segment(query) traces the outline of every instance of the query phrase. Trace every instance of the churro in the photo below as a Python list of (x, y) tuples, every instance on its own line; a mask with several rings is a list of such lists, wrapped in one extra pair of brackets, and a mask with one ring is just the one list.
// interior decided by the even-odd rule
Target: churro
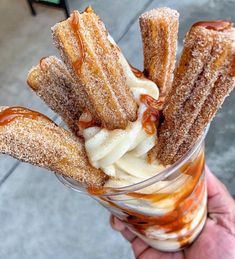
[(137, 105), (127, 84), (124, 74), (123, 68), (119, 62), (119, 49), (111, 43), (104, 25), (98, 16), (89, 8), (83, 13), (75, 11), (71, 14), (70, 18), (55, 25), (52, 29), (54, 41), (59, 50), (64, 61), (69, 69), (75, 80), (79, 81), (79, 85), (87, 94), (88, 98), (94, 109), (91, 114), (95, 112), (104, 127), (108, 129), (126, 128), (128, 121), (135, 121), (137, 117)]
[(31, 164), (46, 168), (50, 170), (71, 178), (80, 182), (88, 186), (94, 186), (98, 187), (103, 185), (107, 177), (102, 171), (94, 168), (90, 165), (85, 152), (84, 145), (81, 141), (70, 133), (54, 124), (52, 121), (45, 116), (37, 112), (32, 111), (25, 108), (17, 107), (0, 107), (0, 153), (8, 154), (22, 161), (31, 163)]
[(178, 150), (176, 155), (173, 160), (176, 161), (184, 155), (188, 151), (201, 135), (205, 127), (213, 118), (221, 106), (224, 100), (230, 93), (234, 89), (235, 83), (235, 49), (234, 51), (234, 55), (226, 67), (224, 73), (220, 75), (216, 81), (214, 86), (206, 101), (203, 105), (200, 112), (195, 121), (193, 125), (190, 129), (188, 134), (184, 141), (180, 146), (179, 150)]
[(171, 87), (173, 78), (173, 72), (175, 64), (177, 43), (178, 34), (179, 18), (179, 13), (175, 10), (168, 8), (161, 8), (157, 9), (154, 9), (145, 13), (141, 15), (139, 21), (141, 30), (143, 47), (144, 55), (144, 70), (149, 79), (155, 82), (159, 87), (161, 96), (166, 96)]
[[(79, 118), (82, 112), (89, 106), (91, 111), (93, 110), (85, 91), (81, 88), (77, 87), (77, 83), (70, 74), (63, 62), (56, 57), (50, 56), (40, 60), (39, 64), (31, 69), (28, 75), (27, 82), (31, 88), (50, 108), (61, 116), (69, 128), (73, 132), (77, 135), (79, 130), (78, 123)], [(98, 118), (95, 118), (95, 113), (92, 116), (99, 125)]]
[[(194, 24), (186, 37), (184, 47), (180, 60), (175, 72), (174, 83), (167, 99), (165, 107), (163, 111), (164, 117), (164, 121), (159, 130), (158, 137), (158, 142), (156, 146), (150, 153), (150, 158), (155, 155), (160, 162), (166, 165), (174, 163), (177, 160), (195, 143), (198, 137), (202, 134), (203, 130), (221, 105), (224, 99), (233, 88), (233, 77), (230, 72), (233, 60), (234, 52), (234, 30), (231, 23), (226, 21), (215, 21), (211, 22), (202, 22)], [(221, 88), (224, 81), (229, 82)]]

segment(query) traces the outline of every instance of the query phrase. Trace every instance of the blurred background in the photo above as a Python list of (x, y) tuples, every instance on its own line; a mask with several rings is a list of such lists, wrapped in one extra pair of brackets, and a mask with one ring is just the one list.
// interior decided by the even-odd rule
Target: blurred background
[[(83, 195), (78, 194), (66, 188), (59, 183), (54, 175), (43, 170), (17, 161), (4, 155), (0, 155), (0, 259), (29, 258), (42, 259), (52, 258), (63, 259), (75, 259), (134, 258), (129, 245), (122, 238), (118, 233), (113, 232), (109, 226), (109, 214), (93, 200)], [(26, 80), (28, 70), (39, 61), (42, 56), (59, 55), (52, 42), (50, 28), (57, 22), (65, 18), (65, 10), (34, 4), (37, 16), (32, 16), (27, 0), (0, 0), (0, 7), (0, 105), (22, 105), (46, 114), (60, 124), (60, 118), (46, 107), (42, 101), (27, 87)], [(234, 20), (235, 0), (199, 0), (195, 1), (183, 0), (179, 1), (143, 0), (96, 0), (91, 1), (79, 0), (67, 0), (70, 11), (77, 9), (81, 11), (90, 3), (104, 21), (108, 30), (119, 45), (130, 62), (135, 66), (142, 70), (142, 53), (138, 19), (140, 14), (155, 7), (166, 6), (176, 9), (180, 12), (180, 23), (178, 49), (181, 49), (184, 36), (191, 24), (198, 20), (219, 19), (230, 19)], [(227, 100), (212, 124), (206, 141), (207, 163), (218, 177), (225, 183), (231, 193), (235, 196), (235, 91)], [(55, 4), (60, 0), (53, 0)]]

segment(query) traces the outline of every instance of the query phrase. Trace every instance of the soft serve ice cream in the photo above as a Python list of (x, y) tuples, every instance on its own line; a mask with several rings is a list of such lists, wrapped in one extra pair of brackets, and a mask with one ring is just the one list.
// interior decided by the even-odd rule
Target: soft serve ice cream
[[(148, 135), (144, 130), (142, 126), (142, 120), (143, 114), (146, 108), (144, 105), (140, 105), (139, 110), (138, 119), (134, 122), (130, 122), (125, 130), (118, 129), (110, 131), (106, 129), (102, 129), (98, 127), (92, 127), (85, 129), (83, 135), (85, 139), (85, 145), (88, 156), (91, 163), (94, 167), (102, 169), (108, 176), (109, 174), (111, 180), (106, 183), (106, 186), (120, 185), (119, 187), (132, 184), (155, 175), (157, 171), (160, 171), (163, 167), (156, 162), (156, 163), (149, 164), (146, 159), (147, 153), (155, 144), (156, 136), (154, 135)], [(117, 181), (113, 180), (117, 178)]]
[[(165, 167), (162, 166), (156, 161), (151, 164), (147, 162), (147, 153), (156, 143), (156, 129), (148, 128), (150, 125), (143, 127), (148, 107), (147, 107), (145, 99), (149, 98), (156, 101), (159, 97), (159, 91), (157, 85), (153, 82), (145, 78), (140, 71), (135, 70), (137, 74), (134, 74), (130, 66), (120, 51), (120, 61), (124, 68), (127, 84), (131, 89), (135, 99), (139, 106), (138, 113), (138, 119), (134, 122), (130, 122), (125, 130), (120, 129), (110, 130), (96, 126), (83, 129), (82, 134), (85, 140), (85, 147), (90, 162), (94, 167), (102, 169), (106, 174), (110, 176), (110, 180), (106, 184), (106, 186), (115, 187), (120, 187), (136, 183), (155, 175)], [(152, 114), (148, 114), (153, 117), (147, 119), (152, 120), (152, 124), (156, 123), (157, 118)], [(87, 117), (87, 114), (83, 114), (81, 118)], [(140, 77), (137, 76), (139, 72)]]

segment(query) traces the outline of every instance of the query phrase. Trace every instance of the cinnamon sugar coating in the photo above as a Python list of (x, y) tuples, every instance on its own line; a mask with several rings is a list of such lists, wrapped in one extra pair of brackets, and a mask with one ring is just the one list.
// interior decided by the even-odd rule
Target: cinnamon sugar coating
[(201, 26), (196, 26), (191, 28), (186, 37), (182, 54), (179, 63), (176, 68), (173, 86), (167, 98), (163, 112), (165, 119), (158, 132), (158, 143), (150, 153), (150, 158), (157, 157), (159, 161), (165, 165), (172, 164), (185, 154), (193, 145), (201, 135), (206, 125), (210, 122), (228, 94), (230, 93), (234, 86), (234, 74), (231, 73), (231, 69), (234, 65), (234, 47), (235, 39), (234, 28), (221, 31), (211, 30)]
[[(85, 151), (84, 144), (70, 133), (59, 127), (44, 116), (45, 115), (39, 116), (34, 119), (27, 117), (16, 117), (10, 122), (0, 127), (0, 153), (11, 155), (19, 160), (43, 167), (78, 181), (85, 185), (98, 187), (103, 185), (107, 177), (102, 171), (95, 168), (90, 165)], [(9, 107), (0, 107), (0, 113), (6, 109)], [(21, 108), (23, 109), (28, 111), (26, 108)]]
[(203, 131), (205, 127), (214, 117), (221, 106), (225, 99), (235, 87), (235, 50), (233, 56), (226, 67), (224, 73), (220, 75), (217, 79), (213, 88), (208, 96), (206, 101), (203, 105), (193, 125), (190, 129), (184, 141), (181, 145), (174, 158), (174, 161), (176, 161), (186, 153), (190, 149), (200, 136)]
[[(81, 88), (77, 87), (78, 83), (73, 79), (63, 62), (55, 57), (51, 56), (42, 59), (37, 66), (33, 67), (29, 72), (27, 80), (28, 84), (35, 93), (54, 111), (60, 115), (73, 133), (77, 134), (78, 130), (78, 121), (81, 114), (87, 107), (90, 107), (90, 111), (92, 106), (88, 99), (85, 91)], [(95, 122), (99, 123), (98, 118)], [(95, 115), (93, 113), (93, 118)]]
[(129, 88), (126, 83), (123, 69), (119, 61), (118, 48), (112, 44), (108, 38), (108, 34), (103, 23), (96, 14), (89, 10), (81, 14), (75, 10), (68, 19), (57, 24), (52, 29), (54, 42), (60, 51), (62, 57), (74, 78), (80, 84), (76, 87), (82, 88), (86, 93), (89, 101), (92, 105), (93, 109), (89, 111), (99, 119), (104, 127), (111, 129), (121, 128), (124, 129), (127, 125), (128, 121), (135, 121), (137, 117), (137, 105)]
[(162, 96), (167, 94), (171, 87), (173, 78), (173, 72), (175, 65), (177, 42), (178, 35), (179, 17), (179, 13), (175, 10), (168, 8), (158, 8), (147, 12), (141, 15), (139, 21), (141, 30), (143, 47), (144, 55), (144, 67), (146, 75), (153, 81), (157, 84), (160, 90), (160, 93)]

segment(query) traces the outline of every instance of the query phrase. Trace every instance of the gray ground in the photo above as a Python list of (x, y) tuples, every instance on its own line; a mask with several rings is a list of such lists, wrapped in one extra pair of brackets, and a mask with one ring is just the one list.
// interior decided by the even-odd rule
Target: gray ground
[[(6, 156), (0, 155), (0, 259), (30, 258), (45, 259), (50, 258), (67, 259), (134, 258), (129, 245), (119, 235), (110, 229), (108, 221), (109, 214), (89, 198), (78, 194), (64, 187), (55, 179), (54, 175), (26, 164), (20, 163)], [(27, 72), (32, 65), (36, 64), (41, 57), (57, 53), (52, 44), (50, 33), (51, 26), (64, 18), (63, 13), (57, 10), (37, 6), (38, 14), (35, 18), (31, 16), (24, 0), (1, 0), (0, 7), (0, 72), (1, 84), (0, 105), (23, 105), (45, 113), (51, 117), (59, 120), (27, 87), (25, 81)], [(143, 1), (137, 0), (120, 0), (113, 1), (109, 0), (89, 1), (69, 0), (71, 9), (77, 9), (81, 10), (90, 3), (105, 22), (110, 32), (121, 47), (129, 60), (137, 67), (142, 68), (142, 56), (137, 17), (144, 11), (159, 6), (168, 6), (176, 9), (181, 13), (179, 45), (182, 46), (182, 38), (192, 22), (201, 19), (230, 18), (234, 20), (235, 0), (228, 0), (166, 1), (156, 0)], [(225, 103), (211, 126), (207, 139), (207, 162), (214, 171), (227, 186), (235, 197), (235, 116), (234, 109), (235, 91)]]

